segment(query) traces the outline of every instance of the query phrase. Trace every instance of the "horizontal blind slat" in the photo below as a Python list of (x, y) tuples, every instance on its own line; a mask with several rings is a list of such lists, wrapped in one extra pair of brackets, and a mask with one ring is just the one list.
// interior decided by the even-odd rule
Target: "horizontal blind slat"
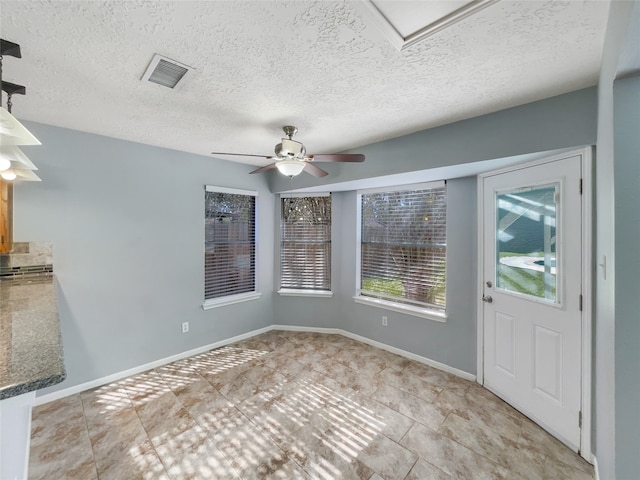
[(330, 272), (331, 268), (331, 196), (320, 196), (298, 197), (281, 198), (281, 288), (290, 288), (320, 290), (329, 290), (331, 286)]
[(207, 187), (205, 194), (205, 263), (204, 286), (205, 300), (255, 291), (256, 240), (255, 235), (255, 196), (223, 191), (214, 191), (215, 187)]
[(446, 247), (446, 186), (428, 189), (371, 193), (362, 195), (361, 214), (361, 294), (421, 306), (427, 305), (444, 310), (445, 302)]

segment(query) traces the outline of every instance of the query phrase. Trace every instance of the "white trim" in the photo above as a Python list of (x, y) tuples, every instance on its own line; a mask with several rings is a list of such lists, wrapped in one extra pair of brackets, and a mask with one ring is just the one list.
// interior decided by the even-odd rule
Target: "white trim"
[(592, 293), (593, 249), (592, 234), (593, 225), (592, 220), (593, 174), (593, 148), (585, 148), (582, 153), (582, 255), (582, 367), (582, 393), (581, 404), (582, 418), (581, 441), (581, 456), (589, 462), (593, 458), (591, 441), (592, 407), (591, 403), (592, 393)]
[(363, 16), (367, 25), (373, 23), (397, 50), (403, 50), (424, 40), (442, 30), (457, 23), (467, 17), (474, 14), (498, 1), (499, 0), (478, 0), (472, 1), (451, 13), (425, 26), (419, 30), (404, 38), (396, 28), (375, 5), (372, 0), (361, 0), (352, 3)]
[(597, 459), (595, 455), (592, 455), (592, 463), (594, 467), (594, 480), (600, 480), (599, 470), (598, 465)]
[(582, 353), (581, 368), (581, 398), (582, 426), (580, 434), (580, 455), (590, 463), (594, 458), (591, 451), (591, 429), (592, 361), (592, 247), (592, 208), (593, 185), (592, 164), (592, 146), (585, 146), (576, 149), (567, 151), (531, 162), (527, 162), (478, 175), (477, 191), (478, 197), (478, 221), (477, 242), (478, 248), (477, 343), (477, 380), (479, 384), (484, 385), (484, 356), (484, 325), (482, 296), (484, 292), (484, 251), (483, 218), (484, 214), (483, 183), (485, 178), (530, 167), (547, 164), (575, 156), (581, 156), (581, 171), (583, 183), (582, 206), (582, 292), (583, 300), (581, 349)]
[(249, 332), (184, 352), (167, 357), (120, 372), (54, 392), (36, 397), (34, 405), (36, 406), (51, 402), (67, 396), (73, 395), (90, 389), (121, 380), (121, 379), (189, 357), (203, 353), (213, 349), (219, 348), (272, 330), (271, 326)]
[(356, 303), (358, 303), (397, 312), (419, 317), (443, 323), (447, 321), (447, 316), (446, 312), (437, 311), (422, 307), (399, 303), (381, 299), (358, 295), (352, 297)]
[(356, 220), (354, 224), (355, 232), (356, 249), (355, 254), (355, 291), (356, 293), (361, 291), (362, 283), (361, 284), (362, 252), (362, 197), (362, 193), (356, 193)]
[(227, 296), (219, 298), (206, 300), (202, 305), (203, 310), (206, 310), (243, 302), (248, 301), (259, 299), (262, 293), (256, 292), (249, 292), (240, 294)]
[(477, 363), (476, 373), (477, 381), (480, 385), (484, 385), (484, 325), (483, 304), (482, 299), (484, 295), (484, 230), (484, 197), (483, 193), (484, 189), (484, 175), (478, 175), (477, 180), (477, 234), (477, 288), (476, 301), (477, 323), (476, 343)]
[(335, 328), (319, 327), (301, 326), (291, 325), (281, 325), (272, 325), (270, 330), (277, 330), (299, 332), (319, 333), (328, 334), (341, 334), (343, 331), (340, 329)]
[(332, 291), (320, 290), (302, 289), (298, 289), (282, 288), (277, 291), (277, 293), (282, 296), (307, 297), (330, 298), (334, 295)]
[(481, 178), (489, 177), (532, 167), (556, 162), (556, 161), (576, 156), (581, 156), (584, 158), (586, 154), (590, 152), (592, 147), (589, 145), (584, 145), (575, 148), (575, 149), (564, 150), (559, 153), (556, 153), (546, 157), (518, 164), (512, 165), (485, 173), (479, 174), (478, 177)]
[(280, 194), (280, 198), (297, 198), (318, 197), (327, 197), (331, 196), (331, 192), (318, 192), (298, 193), (288, 192), (286, 193), (282, 193)]
[(398, 50), (402, 50), (404, 45), (405, 39), (388, 20), (377, 8), (374, 4), (372, 0), (362, 0), (351, 3), (353, 6), (357, 8), (364, 18), (366, 25), (371, 24), (375, 25), (393, 46)]
[(209, 185), (205, 185), (205, 191), (209, 192), (222, 193), (245, 195), (257, 197), (260, 195), (257, 191), (248, 190), (233, 188), (213, 186)]
[(330, 334), (338, 334), (419, 362), (449, 373), (470, 381), (476, 381), (476, 376), (472, 374), (416, 354), (340, 329), (286, 325), (271, 325), (207, 345), (161, 359), (104, 377), (50, 393), (35, 398), (34, 406), (40, 405), (123, 379), (127, 377), (189, 357), (196, 355), (274, 330), (321, 333)]
[(404, 191), (420, 190), (441, 188), (445, 187), (446, 183), (445, 180), (438, 180), (440, 181), (427, 182), (393, 186), (372, 188), (368, 189), (361, 189), (356, 191), (358, 195), (366, 194), (385, 193)]
[(304, 332), (310, 332), (341, 335), (358, 341), (422, 363), (470, 381), (476, 381), (475, 375), (439, 362), (396, 347), (391, 346), (342, 329), (331, 328), (306, 327), (283, 325), (272, 325), (273, 330), (297, 331)]

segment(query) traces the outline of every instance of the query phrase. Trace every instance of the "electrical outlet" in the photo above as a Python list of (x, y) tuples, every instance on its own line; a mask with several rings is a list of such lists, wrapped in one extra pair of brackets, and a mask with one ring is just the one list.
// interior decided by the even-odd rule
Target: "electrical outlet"
[(186, 333), (189, 332), (189, 322), (183, 322), (182, 325), (182, 333)]
[(386, 327), (388, 324), (388, 320), (387, 316), (382, 316), (382, 325)]

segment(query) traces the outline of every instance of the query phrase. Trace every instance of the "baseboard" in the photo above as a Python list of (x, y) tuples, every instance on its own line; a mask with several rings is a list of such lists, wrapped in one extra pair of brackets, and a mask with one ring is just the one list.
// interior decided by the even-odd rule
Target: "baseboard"
[(476, 375), (464, 371), (450, 366), (446, 364), (395, 347), (346, 331), (341, 331), (340, 333), (345, 336), (384, 350), (430, 366), (467, 380), (475, 382), (476, 380)]
[(597, 459), (595, 455), (593, 453), (591, 458), (594, 468), (595, 480), (600, 480), (598, 465)]
[(192, 356), (200, 354), (213, 349), (222, 347), (272, 330), (271, 326), (263, 328), (200, 347), (164, 358), (101, 378), (80, 384), (37, 397), (33, 406), (41, 405), (53, 401), (110, 383), (118, 381), (129, 376), (138, 374), (151, 369), (155, 368)]
[(129, 376), (134, 375), (192, 356), (274, 330), (321, 333), (328, 334), (338, 334), (419, 362), (468, 380), (475, 381), (477, 376), (425, 357), (340, 329), (284, 325), (272, 325), (200, 347), (142, 365), (104, 377), (36, 397), (34, 406), (40, 405), (123, 379)]
[(333, 328), (299, 327), (300, 326), (278, 325), (272, 325), (273, 330), (304, 331), (331, 334), (339, 334), (344, 336), (361, 342), (422, 363), (470, 381), (476, 381), (475, 375), (425, 357), (364, 337), (345, 330)]
[(278, 330), (300, 332), (322, 333), (325, 334), (343, 334), (342, 330), (334, 328), (312, 327), (303, 326), (281, 325), (272, 325), (270, 330)]

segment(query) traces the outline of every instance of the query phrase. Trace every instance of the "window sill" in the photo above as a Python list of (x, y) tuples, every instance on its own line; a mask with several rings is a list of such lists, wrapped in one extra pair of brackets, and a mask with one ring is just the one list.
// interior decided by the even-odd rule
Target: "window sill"
[(447, 322), (447, 314), (444, 312), (406, 305), (379, 299), (360, 296), (353, 296), (354, 302), (384, 309), (415, 316), (443, 323)]
[(277, 291), (278, 294), (282, 296), (288, 296), (309, 297), (326, 298), (330, 298), (334, 295), (332, 291), (316, 290), (294, 289), (290, 289), (284, 288)]
[(210, 300), (206, 300), (201, 307), (205, 310), (224, 306), (243, 302), (253, 300), (260, 298), (261, 294), (257, 292), (249, 292), (251, 293), (246, 293), (224, 297)]

